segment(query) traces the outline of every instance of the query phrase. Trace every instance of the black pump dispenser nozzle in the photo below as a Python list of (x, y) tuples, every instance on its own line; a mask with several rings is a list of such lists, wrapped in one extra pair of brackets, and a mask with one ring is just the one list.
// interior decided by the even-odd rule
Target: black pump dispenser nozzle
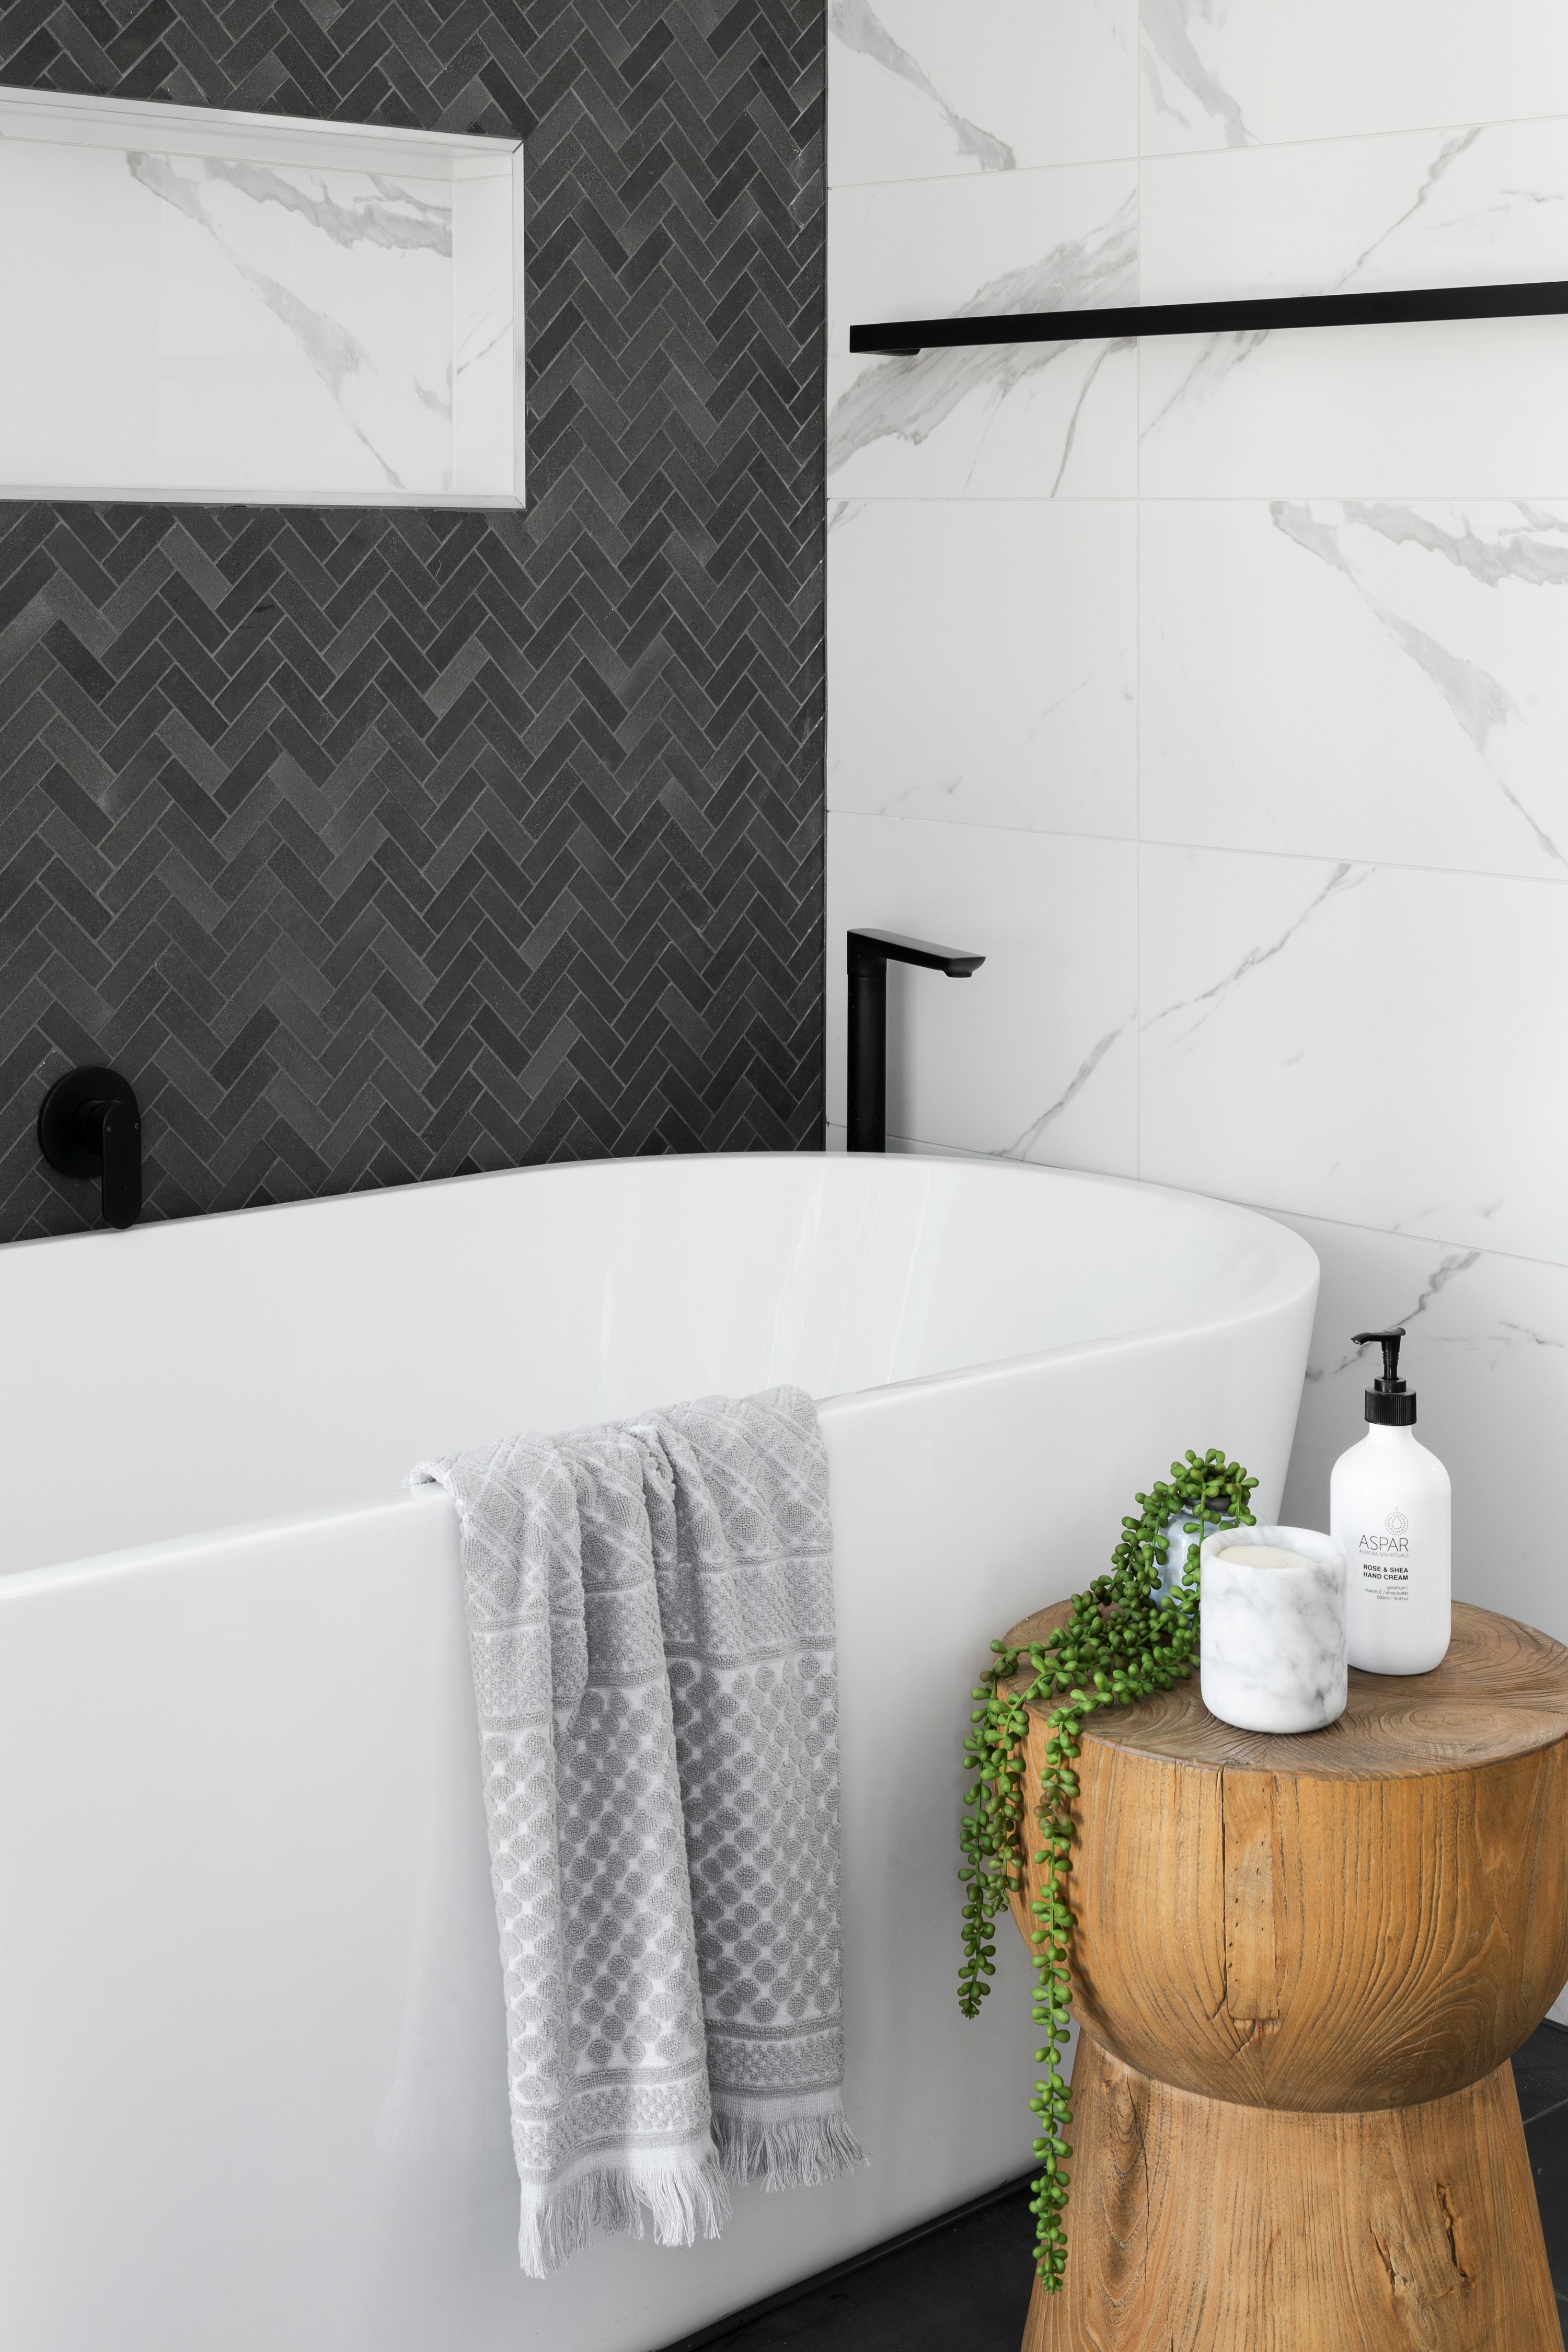
[(1397, 1426), (1413, 1426), (1416, 1420), (1416, 1399), (1398, 1372), (1399, 1348), (1405, 1335), (1404, 1327), (1382, 1331), (1365, 1331), (1352, 1336), (1352, 1343), (1358, 1347), (1370, 1343), (1380, 1344), (1384, 1353), (1384, 1372), (1365, 1393), (1365, 1420), (1370, 1423)]

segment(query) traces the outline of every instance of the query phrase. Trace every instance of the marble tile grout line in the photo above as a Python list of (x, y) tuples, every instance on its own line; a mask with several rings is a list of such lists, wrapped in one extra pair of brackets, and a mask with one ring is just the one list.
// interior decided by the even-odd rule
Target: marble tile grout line
[[(1133, 876), (1133, 1169), (1135, 1177), (1142, 1181), (1143, 1092), (1142, 1061), (1139, 1047), (1142, 1024), (1143, 918), (1142, 862), (1143, 783), (1143, 717), (1142, 426), (1143, 344), (1140, 338), (1134, 352), (1134, 444), (1133, 678), (1133, 837), (1136, 845)], [(1139, 300), (1142, 292), (1143, 199), (1142, 155), (1135, 165), (1135, 194), (1137, 209), (1136, 278)]]
[(1255, 158), (1279, 152), (1389, 142), (1399, 139), (1439, 138), (1464, 131), (1516, 130), (1535, 125), (1568, 124), (1568, 114), (1551, 110), (1517, 116), (1470, 116), (1286, 140), (1254, 139), (1238, 147), (1223, 143), (1173, 150), (1149, 150), (1138, 144), (1057, 162), (1011, 165), (1005, 170), (963, 170), (909, 173), (883, 177), (848, 178), (827, 175), (827, 194), (848, 188), (899, 188), (942, 183), (962, 184), (990, 178), (1016, 178), (1148, 163), (1162, 166), (1212, 164), (1230, 157)]
[(1184, 839), (1155, 833), (1115, 833), (1056, 826), (1007, 825), (973, 817), (952, 819), (926, 814), (906, 814), (899, 811), (851, 809), (841, 814), (878, 817), (900, 824), (948, 825), (954, 831), (974, 830), (1032, 838), (1100, 843), (1217, 856), (1253, 857), (1284, 863), (1328, 865), (1345, 863), (1380, 872), (1417, 875), (1465, 882), (1478, 880), (1562, 890), (1568, 887), (1568, 874), (1523, 874), (1499, 867), (1432, 864), (1361, 855), (1347, 858), (1339, 852), (1273, 848), (1254, 845)]

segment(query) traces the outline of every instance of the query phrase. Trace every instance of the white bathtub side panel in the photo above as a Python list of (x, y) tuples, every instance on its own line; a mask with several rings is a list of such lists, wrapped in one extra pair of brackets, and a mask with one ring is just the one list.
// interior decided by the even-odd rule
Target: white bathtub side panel
[(1261, 1508), (1275, 1510), (1294, 1423), (1313, 1301), (1300, 1300), (1215, 1331), (846, 1401), (825, 1412), (837, 1533), (843, 1732), (847, 2109), (875, 2161), (847, 2183), (784, 2197), (742, 2192), (722, 2242), (676, 2252), (621, 2241), (597, 2246), (544, 2285), (518, 2274), (499, 1975), (452, 1520), (444, 1499), (405, 1500), (283, 1528), (190, 1541), (153, 1559), (0, 1580), (0, 2340), (47, 2352), (647, 2352), (1026, 2168), (1030, 2137), (1028, 1975), (1016, 1937), (1001, 1934), (996, 1996), (973, 2025), (956, 2015), (958, 1759), (971, 1680), (994, 1633), (1102, 1568), (1127, 1498), (1186, 1444), (1225, 1443), (1262, 1475)]
[(826, 1416), (833, 1478), (842, 1695), (846, 1969), (851, 2112), (886, 2177), (878, 2199), (886, 2233), (956, 2203), (1027, 2166), (1032, 2124), (1026, 2105), (1037, 2033), (1029, 2018), (1021, 1943), (1005, 1919), (998, 1937), (999, 1990), (973, 2024), (959, 2017), (952, 1996), (960, 1942), (954, 1832), (966, 1780), (960, 1763), (974, 1676), (989, 1659), (989, 1642), (1024, 1615), (1102, 1573), (1130, 1499), (1189, 1444), (1223, 1444), (1260, 1475), (1259, 1511), (1276, 1509), (1289, 1457), (1312, 1310), (1310, 1297), (1298, 1307), (1223, 1335), (1137, 1344), (1063, 1372), (1005, 1372), (947, 1391), (868, 1398)]
[(385, 2193), (403, 2148), (456, 2133), (471, 2161), (509, 2164), (501, 2008), (452, 1514), (447, 1507), (404, 1503), (171, 1549), (167, 1557), (13, 1580), (0, 1606), (0, 2340), (37, 2352), (276, 2352), (276, 2347), (369, 2346), (374, 2248), (388, 2238)]

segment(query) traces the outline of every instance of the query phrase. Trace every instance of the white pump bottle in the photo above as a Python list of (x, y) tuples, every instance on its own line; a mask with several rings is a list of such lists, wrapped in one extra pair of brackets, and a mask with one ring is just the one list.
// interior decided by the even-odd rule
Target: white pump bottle
[(1451, 1635), (1451, 1486), (1446, 1467), (1414, 1437), (1416, 1399), (1397, 1371), (1402, 1329), (1355, 1334), (1355, 1344), (1381, 1343), (1385, 1369), (1365, 1395), (1366, 1437), (1337, 1460), (1331, 1478), (1331, 1533), (1344, 1550), (1347, 1571), (1347, 1650), (1350, 1665), (1380, 1675), (1418, 1675), (1434, 1669), (1447, 1654)]

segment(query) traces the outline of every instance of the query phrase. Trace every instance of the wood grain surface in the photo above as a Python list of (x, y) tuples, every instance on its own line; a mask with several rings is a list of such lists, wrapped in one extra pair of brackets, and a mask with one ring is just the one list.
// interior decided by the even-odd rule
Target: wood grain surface
[[(1069, 1895), (1075, 2011), (1084, 2029), (1077, 2061), (1068, 2286), (1058, 2298), (1036, 2292), (1025, 2352), (1562, 2352), (1562, 2338), (1508, 2060), (1568, 1982), (1568, 1649), (1511, 1620), (1458, 1604), (1448, 1659), (1419, 1678), (1352, 1675), (1345, 1717), (1320, 1733), (1274, 1738), (1231, 1729), (1205, 1709), (1196, 1682), (1085, 1723)], [(1033, 1707), (1026, 1799), (1037, 1805), (1047, 1714)], [(1062, 1603), (1013, 1630), (1010, 1646), (1043, 1637), (1067, 1612)], [(1033, 1863), (1016, 1916), (1026, 1937), (1039, 1876)]]
[[(1381, 1677), (1351, 1670), (1347, 1710), (1334, 1726), (1306, 1735), (1268, 1735), (1237, 1730), (1218, 1721), (1203, 1705), (1197, 1677), (1130, 1707), (1092, 1717), (1092, 1738), (1151, 1755), (1215, 1767), (1244, 1766), (1352, 1777), (1427, 1772), (1441, 1766), (1487, 1762), (1550, 1744), (1568, 1735), (1568, 1649), (1537, 1630), (1473, 1605), (1455, 1603), (1449, 1654), (1430, 1675)], [(1065, 1601), (1036, 1612), (1007, 1633), (1010, 1647), (1043, 1639), (1069, 1614)]]
[(1056, 2297), (1035, 2289), (1024, 2352), (1563, 2352), (1510, 2070), (1506, 2064), (1474, 2086), (1439, 2102), (1368, 2114), (1323, 2116), (1236, 2108), (1166, 2087), (1128, 2067), (1085, 2035), (1074, 2070), (1078, 2110), (1067, 2281)]
[[(1488, 1612), (1457, 1607), (1454, 1652), (1434, 1675), (1408, 1679), (1352, 1675), (1346, 1718), (1321, 1734), (1272, 1738), (1230, 1730), (1205, 1711), (1194, 1685), (1086, 1723), (1070, 1894), (1076, 2011), (1107, 2046), (1137, 2070), (1177, 2087), (1243, 2105), (1325, 2112), (1400, 2106), (1446, 2096), (1492, 2073), (1535, 2028), (1568, 1979), (1568, 1649)], [(1036, 1804), (1046, 1717), (1035, 1713), (1026, 1789)]]

